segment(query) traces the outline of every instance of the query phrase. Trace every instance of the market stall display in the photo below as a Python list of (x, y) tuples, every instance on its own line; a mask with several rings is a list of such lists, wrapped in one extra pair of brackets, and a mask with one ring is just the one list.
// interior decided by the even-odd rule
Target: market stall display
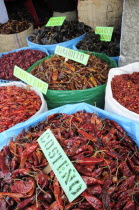
[(24, 70), (26, 70), (38, 60), (39, 60), (47, 56), (48, 54), (47, 50), (42, 48), (41, 49), (33, 47), (32, 48), (26, 47), (27, 48), (22, 48), (8, 52), (2, 53), (0, 55), (0, 82), (7, 82), (10, 80), (17, 80), (17, 79), (14, 75), (13, 77), (14, 66), (16, 65), (23, 69)]
[[(39, 208), (40, 210), (45, 208), (52, 209), (106, 209), (110, 208), (117, 209), (131, 209), (129, 208), (138, 209), (139, 205), (138, 165), (139, 157), (139, 150), (135, 144), (126, 132), (130, 131), (129, 135), (136, 136), (139, 145), (137, 130), (139, 129), (139, 125), (127, 119), (113, 115), (90, 105), (82, 104), (65, 106), (48, 112), (38, 117), (31, 123), (25, 123), (21, 130), (16, 131), (15, 141), (11, 141), (9, 146), (4, 147), (0, 154), (1, 161), (0, 168), (1, 177), (0, 182), (0, 186), (1, 190), (0, 195), (1, 206), (8, 207), (15, 209)], [(67, 155), (87, 185), (87, 190), (82, 193), (77, 199), (70, 203), (69, 202), (55, 175), (52, 170), (48, 175), (43, 172), (44, 167), (49, 164), (44, 156), (38, 144), (37, 139), (48, 128), (50, 128)], [(126, 127), (125, 131), (122, 127)]]
[(138, 85), (139, 77), (139, 63), (134, 63), (123, 67), (112, 69), (110, 71), (108, 77), (108, 82), (106, 87), (105, 104), (105, 110), (124, 116), (137, 122), (139, 122), (138, 100), (138, 96), (139, 84)]
[(107, 80), (107, 76), (110, 68), (116, 67), (116, 62), (111, 59), (104, 54), (94, 53), (90, 53), (90, 58), (88, 63), (86, 66), (70, 60), (66, 61), (62, 57), (58, 56), (50, 56), (37, 62), (31, 67), (27, 71), (32, 73), (32, 74), (45, 82), (47, 82), (50, 86), (45, 97), (48, 104), (49, 109), (58, 107), (62, 105), (74, 103), (84, 102), (92, 104), (96, 104), (96, 106), (100, 107), (104, 107), (105, 84)]
[(47, 111), (47, 106), (46, 102), (45, 102), (42, 94), (34, 88), (32, 88), (28, 90), (26, 85), (20, 82), (9, 82), (11, 83), (4, 84), (0, 86), (0, 119), (1, 117), (0, 126), (0, 132), (2, 132), (21, 122), (28, 120), (28, 119), (44, 112)]
[[(120, 56), (121, 63), (125, 62), (126, 54), (128, 63), (134, 56), (137, 61), (137, 54), (128, 55), (133, 51), (137, 51), (137, 29), (130, 37), (130, 44), (120, 49), (123, 42), (129, 40), (126, 36), (129, 32), (122, 27), (122, 40), (120, 44), (121, 32), (120, 28), (122, 9), (122, 0), (108, 0), (78, 0), (78, 11), (79, 21), (67, 21), (66, 16), (47, 18), (51, 15), (49, 9), (44, 6), (50, 3), (44, 1), (39, 3), (37, 0), (15, 1), (12, 8), (12, 0), (7, 0), (9, 5), (8, 10), (10, 20), (4, 24), (0, 24), (0, 83), (5, 83), (0, 86), (0, 204), (0, 210), (105, 210), (139, 210), (139, 80), (139, 62), (118, 68), (120, 51), (125, 53)], [(135, 22), (133, 29), (137, 28), (137, 15), (130, 20), (131, 13), (137, 8), (137, 3), (128, 8), (129, 0), (126, 1), (123, 10), (127, 25), (131, 22)]]
[(61, 26), (48, 27), (44, 26), (39, 29), (35, 29), (33, 32), (33, 34), (28, 37), (27, 40), (29, 46), (40, 46), (45, 47), (52, 55), (54, 52), (57, 44), (70, 48), (82, 39), (83, 36), (81, 36), (90, 30), (91, 30), (91, 27), (88, 26), (81, 22), (75, 21), (64, 21), (63, 25)]

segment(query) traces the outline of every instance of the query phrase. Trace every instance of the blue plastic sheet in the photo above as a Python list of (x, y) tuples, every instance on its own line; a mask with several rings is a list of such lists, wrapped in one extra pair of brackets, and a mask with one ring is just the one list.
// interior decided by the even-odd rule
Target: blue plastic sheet
[(29, 35), (26, 39), (28, 44), (28, 46), (33, 47), (41, 47), (47, 49), (50, 55), (53, 55), (55, 51), (56, 46), (58, 45), (68, 48), (73, 49), (73, 45), (75, 45), (84, 38), (85, 34), (84, 34), (80, 36), (71, 40), (64, 42), (55, 44), (47, 45), (42, 45), (34, 43), (28, 40), (30, 39), (28, 39)]
[(52, 114), (59, 113), (63, 113), (72, 114), (78, 111), (83, 110), (81, 111), (85, 110), (92, 113), (94, 112), (103, 118), (108, 118), (108, 119), (116, 121), (117, 123), (123, 127), (128, 134), (136, 143), (139, 147), (139, 124), (131, 120), (108, 112), (100, 109), (98, 108), (85, 103), (78, 103), (80, 104), (75, 104), (67, 105), (51, 110), (33, 118), (28, 120), (28, 121), (21, 123), (20, 123), (1, 133), (0, 134), (0, 149), (2, 149), (2, 147), (9, 144), (11, 137), (15, 138), (18, 134), (22, 132), (23, 128), (24, 130), (28, 130), (31, 126), (32, 127), (36, 125), (40, 122), (44, 120), (45, 120), (46, 117)]
[[(119, 66), (119, 56), (114, 56), (116, 57), (109, 57), (112, 59), (116, 61), (117, 66)], [(73, 47), (73, 50), (78, 50), (78, 49), (75, 44)]]
[[(35, 50), (39, 50), (46, 53), (46, 55), (49, 55), (48, 51), (46, 50), (48, 49), (36, 47), (22, 47), (24, 48), (19, 48), (11, 51), (0, 53), (0, 57), (1, 59), (2, 55), (5, 55), (9, 53), (21, 51), (19, 50), (25, 50), (30, 49)], [(14, 81), (8, 80), (6, 80), (0, 79), (0, 84), (12, 82)]]

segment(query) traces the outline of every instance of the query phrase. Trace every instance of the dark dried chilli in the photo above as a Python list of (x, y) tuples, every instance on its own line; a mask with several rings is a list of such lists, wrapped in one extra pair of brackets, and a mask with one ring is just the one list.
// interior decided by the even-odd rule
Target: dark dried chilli
[(85, 66), (76, 62), (69, 60), (65, 62), (65, 58), (60, 56), (54, 56), (51, 58), (43, 61), (37, 66), (32, 69), (31, 74), (32, 74), (38, 78), (49, 84), (49, 89), (62, 90), (78, 90), (90, 88), (98, 86), (103, 84), (106, 83), (108, 74), (110, 68), (108, 64), (96, 57), (97, 56), (90, 55), (90, 57), (87, 65)]
[(20, 21), (16, 20), (10, 20), (4, 24), (0, 24), (0, 34), (12, 34), (21, 32), (28, 29), (31, 25), (30, 23), (25, 20)]
[(132, 74), (128, 74), (116, 75), (112, 80), (111, 84), (113, 96), (115, 100), (116, 100), (123, 106), (131, 111), (135, 112), (135, 113), (139, 114), (139, 72), (133, 72)]
[[(45, 121), (41, 122), (36, 126), (28, 131), (22, 131), (17, 137), (15, 141), (11, 141), (9, 146), (5, 146), (0, 153), (0, 203), (3, 208), (24, 210), (35, 209), (43, 210), (44, 209), (52, 210), (85, 209), (91, 210), (94, 209), (98, 210), (107, 209), (130, 210), (131, 208), (137, 210), (139, 206), (139, 150), (132, 140), (127, 136), (125, 131), (114, 121), (106, 119), (102, 119), (95, 114), (83, 112), (81, 111), (71, 115), (58, 113), (47, 117)], [(48, 128), (50, 128), (72, 162), (88, 186), (87, 190), (71, 203), (70, 204), (63, 190), (60, 186), (52, 170), (48, 176), (42, 170), (48, 163), (41, 150), (37, 142), (37, 138)]]
[(119, 56), (120, 52), (120, 32), (116, 31), (113, 33), (111, 42), (101, 41), (100, 39), (100, 35), (96, 34), (92, 31), (88, 31), (90, 32), (87, 32), (85, 37), (77, 44), (77, 48), (80, 50), (90, 51), (94, 52), (103, 53), (109, 56)]
[(31, 90), (27, 90), (20, 87), (12, 86), (1, 86), (0, 89), (0, 132), (2, 132), (18, 123), (25, 121), (35, 114), (40, 108), (41, 106), (41, 100), (39, 96), (33, 91)]
[(26, 50), (21, 50), (17, 52), (12, 52), (7, 54), (3, 54), (1, 58), (0, 59), (0, 79), (11, 80), (18, 80), (14, 75), (13, 77), (14, 66), (16, 65), (24, 70), (26, 70), (38, 60), (43, 58), (47, 56), (46, 53), (42, 52), (38, 50), (33, 50), (30, 49)]
[(46, 45), (54, 44), (64, 42), (72, 39), (82, 35), (87, 32), (91, 30), (91, 27), (90, 27), (86, 25), (82, 22), (74, 21), (64, 21), (63, 25), (61, 26), (48, 27), (44, 26), (43, 27), (39, 29), (35, 29), (32, 35), (30, 35), (28, 39), (32, 42), (37, 44)]

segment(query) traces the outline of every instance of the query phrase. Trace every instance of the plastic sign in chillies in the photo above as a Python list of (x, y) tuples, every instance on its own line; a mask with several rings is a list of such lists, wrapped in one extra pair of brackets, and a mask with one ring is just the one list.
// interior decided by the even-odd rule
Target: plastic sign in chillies
[(62, 16), (64, 17), (54, 17), (50, 18), (46, 25), (45, 24), (46, 27), (55, 26), (62, 26), (63, 23), (66, 18), (66, 16)]
[(83, 53), (78, 51), (72, 50), (68, 48), (63, 47), (59, 45), (57, 45), (55, 52), (55, 54), (59, 55), (72, 60), (82, 64), (87, 65), (90, 55)]
[(73, 165), (67, 156), (62, 148), (53, 134), (50, 129), (48, 129), (38, 138), (38, 142), (44, 154), (48, 161), (58, 180), (67, 196), (70, 202), (71, 202), (77, 197), (85, 190), (87, 189), (87, 187), (85, 183)]
[(23, 70), (17, 66), (15, 66), (14, 69), (14, 76), (18, 77), (19, 79), (34, 87), (38, 90), (44, 94), (48, 93), (47, 92), (48, 86), (48, 84), (35, 77), (27, 72)]
[(104, 41), (111, 41), (114, 28), (115, 27), (103, 27), (97, 26), (95, 30), (95, 34), (99, 34), (101, 37), (101, 39), (99, 40)]

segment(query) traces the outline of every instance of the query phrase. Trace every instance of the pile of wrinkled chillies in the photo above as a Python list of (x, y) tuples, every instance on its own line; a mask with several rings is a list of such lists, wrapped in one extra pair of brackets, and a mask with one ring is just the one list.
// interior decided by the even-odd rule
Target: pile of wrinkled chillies
[(35, 92), (31, 90), (27, 90), (20, 87), (12, 86), (0, 86), (0, 128), (0, 132), (2, 132), (13, 126), (18, 123), (26, 121), (28, 119), (36, 113), (40, 108), (42, 103), (40, 98)]
[(0, 24), (0, 34), (12, 34), (19, 33), (23, 31), (28, 29), (31, 25), (28, 21), (24, 20), (20, 21), (16, 20), (9, 20), (9, 21), (3, 24)]
[(111, 82), (113, 97), (123, 106), (131, 111), (135, 112), (135, 113), (139, 114), (139, 79), (139, 72), (134, 72), (131, 74), (129, 74), (115, 75)]
[(34, 67), (31, 72), (31, 74), (49, 84), (49, 89), (60, 90), (77, 90), (86, 89), (99, 86), (107, 82), (108, 73), (110, 69), (109, 65), (100, 59), (93, 55), (90, 55), (88, 63), (86, 66), (83, 65), (71, 60), (69, 60), (65, 62), (65, 58), (57, 55), (42, 61), (39, 65)]
[(25, 50), (20, 50), (16, 52), (11, 52), (7, 54), (3, 54), (1, 58), (0, 59), (0, 79), (11, 80), (18, 80), (13, 74), (14, 69), (15, 65), (16, 65), (24, 70), (26, 70), (38, 60), (43, 58), (47, 56), (45, 52), (41, 52), (40, 50), (27, 49)]
[(76, 46), (78, 50), (83, 50), (90, 51), (94, 52), (103, 53), (109, 56), (118, 56), (120, 53), (120, 39), (121, 33), (117, 32), (119, 31), (114, 31), (111, 42), (105, 42), (100, 40), (100, 35), (95, 33), (94, 31), (88, 31), (85, 36)]
[(53, 26), (49, 27), (43, 26), (40, 28), (34, 30), (32, 35), (31, 35), (28, 37), (29, 41), (37, 44), (44, 45), (49, 45), (63, 42), (68, 41), (72, 39), (76, 38), (82, 35), (91, 30), (91, 27), (87, 25), (86, 26), (83, 22), (73, 21), (66, 21), (66, 19), (62, 25), (63, 26)]
[[(58, 113), (48, 116), (45, 121), (41, 122), (36, 126), (27, 131), (23, 131), (17, 136), (15, 141), (11, 141), (9, 146), (5, 146), (0, 153), (0, 204), (2, 209), (21, 209), (28, 210), (33, 209), (38, 210), (42, 210), (46, 209), (51, 210), (71, 210), (69, 209), (78, 210), (84, 209), (93, 210), (106, 210), (110, 209), (119, 210), (139, 210), (139, 150), (133, 141), (129, 138), (124, 130), (114, 121), (101, 118), (94, 113), (89, 113), (80, 111), (71, 115)], [(89, 187), (80, 196), (71, 203), (70, 204), (65, 194), (53, 172), (47, 175), (42, 170), (48, 163), (41, 150), (37, 142), (38, 137), (48, 128), (50, 128), (64, 150), (87, 185)]]

